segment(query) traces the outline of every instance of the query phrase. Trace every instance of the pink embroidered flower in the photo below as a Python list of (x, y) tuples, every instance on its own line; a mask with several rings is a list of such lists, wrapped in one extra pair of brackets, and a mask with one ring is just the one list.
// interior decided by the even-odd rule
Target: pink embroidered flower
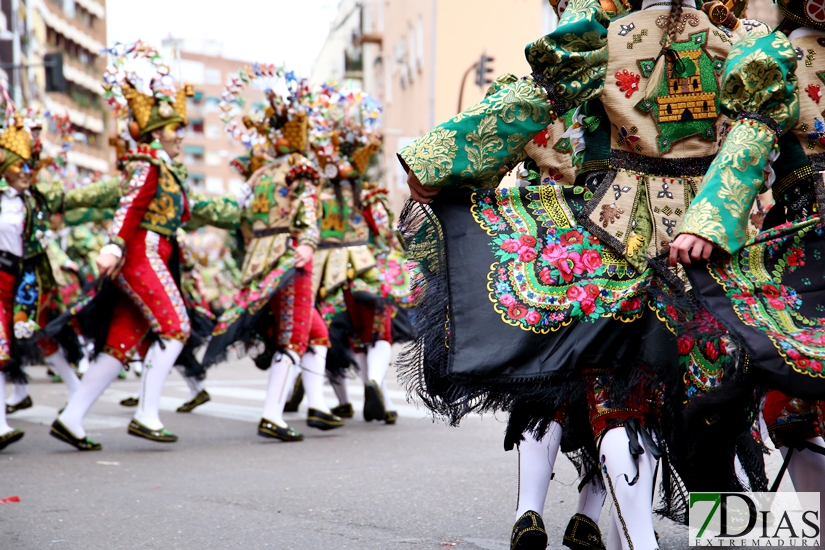
[(785, 302), (782, 300), (769, 298), (768, 300), (768, 304), (771, 309), (780, 310), (784, 310), (786, 306)]
[(596, 308), (594, 301), (592, 299), (588, 299), (581, 302), (580, 305), (582, 312), (586, 315), (590, 315), (595, 312)]
[(810, 367), (813, 371), (818, 373), (822, 371), (822, 364), (821, 362), (812, 360), (810, 364)]
[(566, 251), (564, 247), (558, 244), (549, 244), (543, 249), (542, 257), (544, 260), (554, 266), (558, 260), (566, 256)]
[(499, 302), (506, 307), (509, 307), (515, 304), (516, 302), (515, 298), (510, 294), (504, 294), (499, 298)]
[(582, 262), (586, 269), (590, 273), (594, 273), (602, 264), (602, 260), (600, 254), (595, 250), (589, 249), (582, 252)]
[(587, 299), (587, 294), (585, 290), (581, 287), (577, 286), (572, 286), (567, 290), (566, 295), (569, 301), (574, 302), (580, 302), (583, 300)]
[(535, 249), (526, 247), (522, 247), (519, 251), (519, 260), (522, 262), (531, 262), (535, 260), (537, 256)]
[(521, 245), (519, 241), (515, 239), (506, 239), (501, 245), (502, 249), (509, 253), (514, 253), (518, 252), (521, 247)]
[(526, 322), (530, 325), (534, 325), (538, 324), (541, 320), (541, 314), (535, 310), (531, 309), (527, 313), (525, 317)]

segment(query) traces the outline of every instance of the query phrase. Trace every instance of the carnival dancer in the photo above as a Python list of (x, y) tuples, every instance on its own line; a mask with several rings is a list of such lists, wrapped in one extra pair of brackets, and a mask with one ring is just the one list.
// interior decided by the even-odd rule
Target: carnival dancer
[(177, 441), (177, 436), (165, 429), (159, 417), (159, 402), (164, 382), (190, 336), (191, 326), (176, 279), (180, 264), (180, 252), (175, 237), (176, 230), (190, 216), (184, 187), (185, 167), (173, 160), (180, 154), (183, 128), (186, 124), (186, 98), (193, 93), (191, 86), (176, 86), (159, 54), (144, 43), (121, 47), (120, 60), (127, 56), (150, 59), (158, 73), (150, 81), (148, 93), (138, 88), (139, 82), (130, 80), (121, 64), (107, 74), (107, 86), (116, 109), (128, 108), (131, 117), (130, 134), (140, 145), (137, 151), (129, 156), (124, 186), (127, 190), (121, 199), (109, 233), (110, 243), (103, 247), (96, 261), (102, 277), (114, 277), (114, 284), (100, 292), (92, 301), (97, 331), (95, 340), (97, 356), (83, 378), (79, 389), (50, 429), (53, 436), (81, 450), (101, 450), (101, 445), (87, 438), (81, 422), (86, 413), (127, 363), (132, 354), (146, 356), (139, 407), (128, 427), (128, 434), (157, 442), (169, 443)]
[[(738, 405), (729, 396), (747, 395), (757, 382), (768, 389), (761, 409), (773, 442), (781, 450), (796, 490), (820, 492), (821, 504), (825, 505), (825, 400), (823, 332), (821, 256), (825, 247), (823, 175), (825, 168), (825, 123), (820, 103), (822, 76), (815, 59), (825, 55), (825, 14), (821, 4), (810, 0), (781, 0), (777, 3), (784, 19), (773, 33), (766, 36), (749, 34), (735, 44), (726, 62), (720, 105), (734, 123), (695, 200), (687, 212), (671, 249), (670, 261), (685, 264), (694, 289), (706, 307), (729, 329), (746, 360), (745, 374), (694, 404), (693, 411), (700, 423), (730, 414)], [(750, 241), (745, 230), (753, 197), (767, 186), (772, 189), (775, 204), (766, 214), (762, 232)]]
[[(416, 226), (412, 247), (426, 239), (445, 240), (446, 264), (436, 254), (423, 257), (425, 272), (430, 271), (424, 298), (432, 301), (419, 312), (425, 333), (406, 371), (429, 406), (455, 420), (473, 410), (505, 407), (517, 400), (523, 408), (522, 426), (542, 433), (568, 402), (584, 403), (598, 459), (623, 548), (656, 548), (650, 498), (657, 458), (667, 458), (664, 513), (681, 520), (684, 513), (673, 462), (684, 390), (676, 336), (656, 290), (667, 293), (669, 274), (655, 271), (647, 260), (664, 253), (718, 146), (718, 79), (733, 36), (692, 5), (643, 3), (642, 8), (614, 21), (607, 32), (605, 14), (595, 2), (569, 2), (557, 30), (525, 49), (534, 72), (532, 78), (505, 77), (485, 100), (440, 126), (398, 154), (408, 169), (412, 198), (431, 204), (439, 224)], [(611, 124), (609, 174), (591, 190), (585, 185), (462, 193), (446, 186), (492, 187), (525, 156), (524, 146), (563, 112), (599, 98)], [(711, 356), (695, 362), (706, 386), (716, 382), (724, 354), (718, 342), (711, 342)], [(707, 351), (695, 346), (680, 355), (691, 357)], [(443, 294), (434, 296), (444, 284), (449, 295), (448, 315)], [(511, 417), (510, 437), (521, 436)], [(487, 273), (476, 282), (467, 274)], [(449, 245), (460, 234), (461, 244)]]
[(257, 434), (285, 441), (300, 441), (304, 436), (285, 422), (283, 412), (287, 398), (290, 366), (300, 364), (309, 407), (307, 425), (326, 431), (343, 426), (343, 421), (328, 410), (323, 397), (324, 368), (328, 339), (326, 328), (312, 303), (312, 260), (318, 241), (316, 188), (321, 177), (304, 154), (308, 144), (308, 84), (288, 72), (258, 64), (242, 71), (247, 79), (270, 77), (283, 78), (289, 91), (289, 97), (281, 97), (271, 90), (267, 91), (268, 105), (261, 120), (245, 119), (246, 131), (231, 124), (232, 115), (227, 117), (227, 129), (256, 142), (255, 158), (263, 158), (265, 164), (250, 175), (249, 184), (253, 198), (248, 206), (253, 233), (242, 268), (242, 288), (234, 297), (233, 303), (219, 319), (203, 360), (207, 366), (218, 361), (232, 344), (240, 342), (248, 347), (257, 341), (266, 349), (258, 358), (269, 357), (269, 386)]

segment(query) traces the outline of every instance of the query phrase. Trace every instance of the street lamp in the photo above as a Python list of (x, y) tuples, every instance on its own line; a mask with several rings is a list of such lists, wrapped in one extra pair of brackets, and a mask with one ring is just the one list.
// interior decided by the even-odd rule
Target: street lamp
[(475, 84), (482, 88), (486, 85), (492, 84), (493, 80), (489, 76), (494, 70), (491, 64), (495, 59), (482, 52), (480, 59), (469, 67), (465, 72), (461, 81), (458, 103), (458, 113), (462, 111), (463, 95), (464, 88), (467, 78), (472, 71), (476, 71)]

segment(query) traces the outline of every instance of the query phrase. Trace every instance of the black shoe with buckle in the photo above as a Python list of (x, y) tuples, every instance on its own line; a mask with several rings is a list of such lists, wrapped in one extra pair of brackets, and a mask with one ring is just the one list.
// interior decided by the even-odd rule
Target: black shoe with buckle
[(71, 445), (81, 451), (100, 451), (103, 446), (99, 443), (94, 441), (87, 437), (81, 439), (76, 436), (58, 419), (56, 419), (51, 426), (50, 435), (62, 441)]
[(4, 449), (4, 448), (13, 443), (18, 441), (23, 438), (25, 432), (21, 430), (17, 429), (12, 429), (11, 431), (1, 436), (0, 437), (0, 450)]
[(542, 518), (536, 511), (528, 510), (515, 523), (511, 537), (511, 550), (545, 550), (548, 543), (548, 539)]
[(153, 430), (133, 418), (128, 427), (127, 434), (143, 438), (151, 441), (163, 443), (173, 443), (178, 441), (178, 437), (171, 432), (163, 428), (157, 430)]
[(384, 405), (382, 393), (380, 387), (376, 381), (370, 380), (365, 386), (365, 398), (363, 414), (366, 421), (379, 420), (383, 420), (386, 412)]
[(331, 409), (331, 413), (341, 418), (354, 418), (354, 409), (352, 403), (345, 403), (337, 406)]
[(6, 415), (12, 414), (17, 411), (27, 409), (33, 407), (33, 402), (30, 396), (28, 395), (17, 404), (13, 405), (6, 404)]
[(120, 401), (120, 405), (126, 407), (137, 407), (139, 404), (139, 398), (137, 397), (128, 397)]
[(389, 425), (393, 425), (397, 422), (398, 416), (398, 411), (389, 410), (385, 412), (384, 418), (384, 422)]
[(344, 421), (339, 417), (333, 414), (326, 413), (311, 407), (308, 411), (307, 425), (324, 431), (336, 429), (344, 426)]
[(176, 412), (183, 413), (187, 413), (192, 411), (197, 407), (210, 401), (211, 397), (206, 390), (201, 390), (196, 396), (182, 405), (176, 409)]
[(302, 375), (299, 373), (294, 385), (291, 397), (284, 407), (284, 412), (297, 412), (304, 395), (304, 388), (302, 382)]
[(258, 427), (258, 435), (281, 440), (281, 441), (290, 442), (302, 441), (304, 438), (302, 434), (290, 427), (283, 428), (272, 422), (262, 417)]
[(566, 529), (563, 539), (563, 545), (574, 550), (605, 550), (606, 547), (602, 541), (600, 529), (594, 521), (585, 515), (576, 513), (578, 514), (573, 515)]

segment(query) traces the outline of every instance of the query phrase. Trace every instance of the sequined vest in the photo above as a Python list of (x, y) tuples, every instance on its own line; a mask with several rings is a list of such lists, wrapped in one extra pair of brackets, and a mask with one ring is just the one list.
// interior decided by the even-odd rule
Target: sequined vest
[(158, 171), (158, 183), (155, 196), (149, 204), (140, 224), (141, 228), (152, 231), (168, 237), (173, 236), (176, 230), (182, 226), (185, 209), (185, 193), (178, 178), (163, 161), (153, 161), (153, 165)]
[(718, 148), (721, 119), (719, 112), (719, 80), (732, 40), (728, 33), (716, 27), (702, 11), (685, 8), (677, 28), (678, 34), (671, 48), (679, 55), (666, 58), (665, 76), (650, 99), (644, 97), (648, 79), (652, 73), (661, 48), (660, 41), (668, 20), (669, 11), (651, 9), (634, 12), (611, 22), (608, 32), (609, 55), (606, 78), (601, 99), (610, 122), (610, 167), (615, 170), (603, 183), (585, 209), (580, 219), (593, 232), (640, 267), (646, 266), (646, 258), (666, 251)]

